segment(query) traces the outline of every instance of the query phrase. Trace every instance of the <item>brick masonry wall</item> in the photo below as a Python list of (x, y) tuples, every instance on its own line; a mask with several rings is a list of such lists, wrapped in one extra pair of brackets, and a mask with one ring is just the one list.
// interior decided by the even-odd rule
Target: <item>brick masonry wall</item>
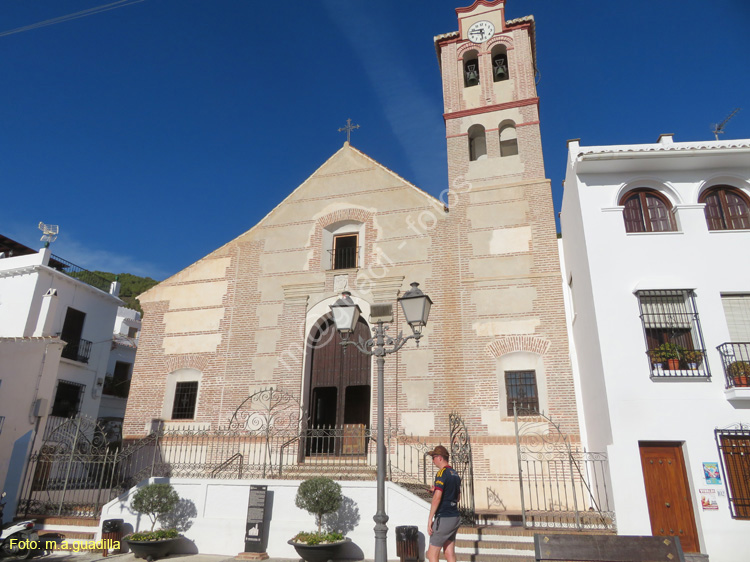
[[(514, 434), (503, 397), (502, 359), (520, 351), (542, 357), (547, 397), (541, 406), (577, 441), (578, 427), (566, 331), (550, 184), (545, 177), (527, 23), (497, 37), (506, 45), (515, 85), (511, 103), (499, 103), (488, 87), (478, 107), (466, 108), (458, 66), (460, 42), (450, 40), (441, 45), (451, 210), (346, 144), (259, 224), (145, 294), (142, 299), (145, 314), (124, 428), (125, 437), (144, 436), (151, 420), (161, 418), (167, 375), (183, 367), (202, 372), (195, 422), (215, 427), (226, 423), (237, 406), (255, 390), (273, 386), (293, 393), (306, 405), (310, 392), (306, 371), (309, 360), (308, 336), (336, 296), (334, 284), (344, 281), (355, 296), (369, 302), (392, 302), (395, 315), (391, 336), (405, 328), (396, 299), (416, 279), (435, 302), (419, 351), (412, 344), (385, 360), (385, 420), (429, 443), (449, 443), (448, 413), (454, 409), (463, 416), (474, 444), (478, 506), (487, 486), (500, 493), (511, 507), (516, 504), (517, 475), (506, 461), (514, 452)], [(356, 270), (326, 271), (324, 265), (323, 228), (343, 220), (361, 222), (365, 240), (363, 267)], [(489, 142), (489, 158), (481, 169), (469, 162), (467, 126), (483, 117), (496, 125), (510, 115), (517, 124), (519, 157), (501, 158), (497, 141)], [(510, 250), (489, 241), (509, 231), (528, 238), (528, 248)], [(199, 324), (187, 332), (176, 318), (197, 318), (207, 310), (220, 316), (217, 326)], [(526, 308), (509, 306), (495, 300), (514, 291), (534, 295)], [(371, 422), (374, 427), (377, 402), (374, 360), (372, 364)], [(483, 72), (487, 72), (490, 47), (481, 53)], [(178, 342), (196, 341), (196, 351)], [(477, 110), (471, 115), (451, 115), (467, 109)], [(495, 224), (482, 218), (490, 214)]]

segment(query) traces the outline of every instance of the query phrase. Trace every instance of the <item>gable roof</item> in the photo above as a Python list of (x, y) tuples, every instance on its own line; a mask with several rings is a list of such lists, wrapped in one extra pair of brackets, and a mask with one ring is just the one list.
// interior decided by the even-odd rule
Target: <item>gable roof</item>
[(413, 191), (417, 196), (424, 199), (425, 203), (439, 208), (442, 212), (446, 206), (439, 200), (413, 184), (390, 169), (354, 147), (348, 142), (344, 142), (343, 146), (334, 153), (297, 187), (275, 206), (261, 219), (253, 226), (236, 237), (169, 277), (142, 294), (147, 295), (154, 289), (167, 282), (209, 256), (217, 253), (241, 238), (246, 237), (262, 226), (289, 201), (295, 198), (298, 193), (306, 188), (311, 181), (321, 174), (323, 170), (349, 155), (362, 162), (367, 166), (359, 168), (350, 168), (341, 172), (364, 170), (372, 168), (383, 171), (397, 181)]

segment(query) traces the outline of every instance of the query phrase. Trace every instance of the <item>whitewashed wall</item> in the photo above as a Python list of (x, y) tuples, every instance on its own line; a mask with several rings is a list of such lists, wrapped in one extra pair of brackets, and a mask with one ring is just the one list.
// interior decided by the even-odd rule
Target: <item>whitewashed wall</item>
[[(270, 516), (267, 552), (271, 558), (299, 558), (294, 549), (286, 542), (299, 532), (316, 530), (314, 516), (296, 507), (294, 501), (300, 481), (284, 480), (264, 480), (168, 479), (156, 478), (140, 483), (139, 487), (149, 482), (169, 482), (182, 498), (192, 501), (195, 506), (197, 515), (192, 521), (192, 527), (182, 534), (194, 543), (200, 553), (233, 556), (244, 551), (244, 537), (250, 485), (266, 485), (273, 499)], [(386, 511), (390, 517), (388, 524), (388, 558), (397, 560), (395, 542), (395, 526), (416, 525), (424, 538), (429, 510), (428, 503), (400, 487), (386, 482)], [(374, 516), (376, 508), (376, 482), (339, 481), (343, 495), (353, 501), (359, 512), (359, 523), (347, 535), (366, 559), (374, 559)], [(147, 517), (141, 518), (130, 509), (130, 501), (139, 488), (135, 487), (121, 497), (104, 505), (101, 520), (122, 519), (136, 531), (149, 530), (151, 523)]]
[[(570, 298), (569, 325), (581, 398), (588, 449), (608, 451), (617, 524), (619, 534), (651, 535), (638, 441), (682, 441), (701, 551), (719, 562), (747, 561), (747, 538), (750, 522), (731, 518), (724, 485), (706, 485), (701, 463), (720, 461), (713, 429), (750, 421), (750, 390), (736, 389), (735, 394), (746, 394), (745, 400), (735, 400), (725, 389), (725, 377), (717, 346), (730, 340), (720, 293), (750, 292), (750, 262), (745, 255), (750, 245), (750, 231), (709, 231), (698, 197), (703, 186), (720, 178), (750, 194), (750, 168), (747, 150), (726, 151), (720, 156), (686, 150), (684, 156), (675, 155), (674, 146), (646, 145), (647, 157), (639, 158), (632, 153), (642, 147), (578, 147), (577, 142), (571, 146), (561, 218), (565, 276)], [(681, 379), (651, 381), (643, 329), (635, 291), (641, 289), (693, 289), (712, 378), (708, 381)], [(675, 233), (626, 233), (619, 199), (628, 188), (642, 186), (660, 188), (671, 201), (678, 227)], [(604, 158), (583, 164), (576, 158), (579, 150), (616, 150), (629, 149), (628, 159)], [(699, 489), (715, 489), (720, 507), (716, 512), (702, 510)], [(660, 150), (672, 152), (662, 156)]]

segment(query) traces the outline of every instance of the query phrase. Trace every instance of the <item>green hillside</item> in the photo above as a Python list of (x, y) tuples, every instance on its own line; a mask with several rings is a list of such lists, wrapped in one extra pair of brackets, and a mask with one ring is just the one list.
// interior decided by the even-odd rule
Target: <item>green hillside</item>
[(160, 282), (149, 277), (142, 277), (126, 273), (117, 274), (99, 271), (94, 271), (94, 273), (112, 282), (117, 276), (121, 286), (119, 297), (125, 302), (127, 307), (139, 311), (143, 316), (143, 312), (136, 297)]

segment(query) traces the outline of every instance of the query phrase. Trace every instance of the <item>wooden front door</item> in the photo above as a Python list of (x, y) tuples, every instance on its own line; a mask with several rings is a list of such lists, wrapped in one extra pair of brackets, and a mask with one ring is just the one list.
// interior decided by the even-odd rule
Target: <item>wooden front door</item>
[[(310, 415), (306, 454), (337, 454), (360, 455), (365, 453), (365, 435), (370, 423), (370, 357), (351, 346), (345, 351), (340, 344), (342, 338), (335, 329), (332, 320), (328, 319), (314, 329), (310, 339), (312, 346), (309, 363), (309, 386), (308, 407)], [(365, 320), (361, 319), (350, 339), (355, 341), (370, 339), (370, 330)]]
[(679, 536), (683, 552), (699, 552), (699, 546), (692, 501), (688, 483), (681, 443), (639, 443), (640, 453), (652, 532), (653, 536)]

